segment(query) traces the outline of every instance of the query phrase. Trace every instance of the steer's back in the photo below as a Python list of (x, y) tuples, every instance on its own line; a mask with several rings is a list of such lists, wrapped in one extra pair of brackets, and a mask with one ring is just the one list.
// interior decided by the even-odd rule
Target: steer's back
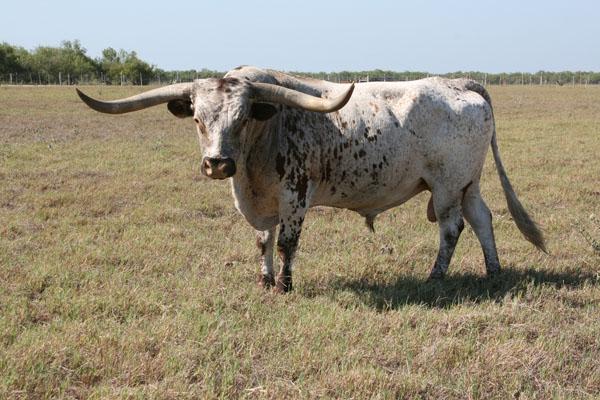
[(385, 83), (381, 82), (358, 84), (349, 103), (341, 111), (326, 116), (325, 132), (313, 132), (326, 138), (318, 140), (322, 148), (318, 168), (321, 173), (325, 170), (327, 179), (320, 179), (313, 203), (348, 208), (367, 213), (371, 210), (378, 212), (403, 202), (426, 187), (438, 184), (465, 184), (479, 176), (493, 132), (493, 119), (490, 105), (479, 94), (465, 88), (465, 80), (448, 80), (440, 78), (429, 78), (417, 81)]

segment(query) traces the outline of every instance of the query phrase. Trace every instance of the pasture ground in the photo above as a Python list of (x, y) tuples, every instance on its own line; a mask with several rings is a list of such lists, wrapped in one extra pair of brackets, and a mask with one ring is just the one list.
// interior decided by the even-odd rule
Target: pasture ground
[[(252, 230), (234, 208), (228, 182), (208, 181), (199, 175), (200, 152), (192, 122), (173, 118), (163, 106), (123, 116), (107, 116), (92, 111), (79, 101), (72, 87), (0, 87), (0, 398), (135, 398), (182, 399), (205, 398), (408, 398), (436, 399), (535, 398), (598, 398), (600, 394), (600, 254), (583, 236), (600, 241), (600, 87), (491, 87), (501, 151), (509, 175), (523, 203), (545, 229), (550, 255), (540, 253), (524, 240), (511, 220), (490, 155), (482, 179), (482, 192), (492, 211), (499, 253), (505, 271), (497, 277), (485, 280), (481, 250), (470, 228), (464, 230), (446, 280), (425, 282), (437, 251), (437, 226), (426, 221), (426, 194), (378, 217), (375, 235), (368, 232), (359, 216), (347, 211), (321, 208), (308, 213), (296, 264), (293, 293), (281, 297), (254, 285), (259, 263)], [(88, 94), (106, 99), (141, 92), (135, 87), (84, 87)]]

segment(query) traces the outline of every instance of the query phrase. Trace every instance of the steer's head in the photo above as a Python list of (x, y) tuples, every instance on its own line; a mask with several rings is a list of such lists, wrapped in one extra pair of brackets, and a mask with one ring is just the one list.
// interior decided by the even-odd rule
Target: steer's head
[(96, 111), (113, 114), (120, 114), (139, 110), (166, 102), (170, 112), (179, 118), (192, 117), (198, 133), (199, 139), (204, 151), (201, 167), (202, 173), (211, 178), (224, 179), (234, 175), (246, 124), (250, 120), (264, 121), (272, 117), (277, 111), (275, 105), (282, 104), (310, 111), (325, 113), (335, 111), (343, 107), (351, 97), (354, 85), (350, 86), (342, 95), (333, 99), (324, 99), (272, 84), (252, 82), (235, 78), (203, 79), (188, 83), (175, 84), (148, 91), (141, 94), (124, 99), (112, 101), (99, 101), (89, 97), (77, 89), (78, 96), (90, 107)]

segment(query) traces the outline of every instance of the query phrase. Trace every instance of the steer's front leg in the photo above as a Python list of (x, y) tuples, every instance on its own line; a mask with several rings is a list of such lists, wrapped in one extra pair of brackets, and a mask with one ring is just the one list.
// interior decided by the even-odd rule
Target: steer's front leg
[(273, 250), (275, 231), (275, 227), (268, 230), (256, 232), (256, 243), (261, 253), (260, 263), (261, 261), (261, 272), (258, 279), (258, 284), (262, 287), (269, 288), (275, 285), (273, 269)]
[(281, 267), (277, 277), (275, 290), (280, 293), (289, 292), (292, 288), (292, 265), (294, 257), (298, 244), (304, 218), (307, 208), (306, 192), (287, 191), (283, 197), (280, 206), (280, 225), (277, 246), (278, 255), (281, 261)]

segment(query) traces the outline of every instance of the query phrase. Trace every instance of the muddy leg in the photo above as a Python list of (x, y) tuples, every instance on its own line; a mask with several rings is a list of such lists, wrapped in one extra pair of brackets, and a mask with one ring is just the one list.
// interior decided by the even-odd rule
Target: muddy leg
[(280, 223), (280, 230), (278, 238), (277, 247), (278, 254), (281, 262), (281, 267), (276, 280), (276, 291), (282, 293), (288, 292), (292, 290), (292, 264), (297, 247), (301, 231), (301, 226), (305, 215), (300, 216), (295, 216)]
[(273, 252), (275, 232), (275, 227), (272, 228), (264, 231), (256, 231), (256, 243), (261, 253), (260, 261), (261, 263), (261, 271), (259, 275), (258, 282), (259, 286), (265, 288), (269, 288), (275, 285), (273, 266)]
[(308, 202), (306, 192), (300, 193), (293, 191), (285, 191), (282, 195), (283, 200), (280, 204), (279, 213), (280, 218), (279, 225), (279, 232), (277, 244), (277, 250), (281, 263), (281, 267), (276, 279), (276, 285), (275, 290), (280, 293), (289, 292), (292, 288), (292, 265), (294, 257), (298, 244), (306, 211), (308, 208)]

